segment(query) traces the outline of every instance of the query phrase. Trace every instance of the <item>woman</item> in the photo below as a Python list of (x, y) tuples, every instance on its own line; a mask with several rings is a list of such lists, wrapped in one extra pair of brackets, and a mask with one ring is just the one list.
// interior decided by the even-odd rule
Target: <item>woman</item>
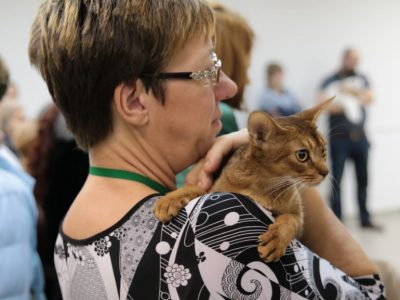
[[(160, 195), (175, 187), (175, 174), (207, 155), (204, 166), (200, 162), (188, 179), (210, 187), (210, 174), (218, 166), (222, 155), (247, 139), (245, 131), (233, 134), (215, 143), (214, 139), (221, 127), (218, 101), (232, 97), (236, 92), (236, 86), (220, 69), (220, 62), (213, 51), (214, 19), (212, 11), (206, 2), (201, 0), (147, 0), (117, 1), (107, 0), (86, 2), (49, 0), (42, 5), (33, 25), (30, 46), (30, 60), (40, 70), (56, 103), (80, 146), (88, 151), (90, 160), (90, 174), (63, 221), (55, 250), (55, 262), (64, 299), (233, 299), (278, 298), (282, 295), (323, 296), (341, 291), (366, 298), (381, 296), (379, 282), (372, 277), (375, 268), (341, 227), (332, 229), (338, 223), (320, 203), (311, 203), (307, 208), (309, 219), (304, 239), (310, 247), (340, 266), (352, 276), (367, 275), (369, 281), (364, 285), (343, 274), (296, 242), (280, 262), (267, 265), (257, 257), (257, 237), (272, 220), (271, 215), (241, 195), (225, 194), (211, 194), (191, 202), (176, 218), (167, 224), (157, 223), (152, 212), (154, 203)], [(321, 285), (320, 268), (311, 268), (308, 262), (328, 269), (334, 284)], [(333, 233), (322, 246), (318, 246), (321, 236)], [(320, 223), (318, 228), (310, 230), (315, 221)], [(344, 264), (355, 259), (353, 266)], [(344, 240), (347, 246), (338, 250)]]

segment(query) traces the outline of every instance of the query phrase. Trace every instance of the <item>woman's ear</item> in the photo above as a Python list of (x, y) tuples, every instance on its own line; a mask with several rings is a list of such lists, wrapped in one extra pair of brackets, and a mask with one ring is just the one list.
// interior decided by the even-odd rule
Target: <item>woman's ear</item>
[(141, 81), (139, 80), (131, 81), (121, 83), (114, 89), (114, 97), (113, 101), (115, 106), (116, 113), (124, 120), (128, 123), (137, 126), (143, 126), (148, 122), (149, 118), (149, 113), (148, 108), (146, 104), (145, 98), (147, 94)]

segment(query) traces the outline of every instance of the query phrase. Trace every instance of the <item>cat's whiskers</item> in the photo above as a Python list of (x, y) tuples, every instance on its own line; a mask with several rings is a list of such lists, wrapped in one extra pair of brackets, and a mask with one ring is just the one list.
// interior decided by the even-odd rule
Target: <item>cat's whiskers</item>
[(291, 176), (279, 176), (271, 178), (270, 178), (264, 182), (268, 183), (272, 181), (276, 181), (281, 182), (283, 180), (287, 180), (291, 179)]
[(337, 129), (340, 129), (342, 126), (343, 128), (347, 125), (342, 124), (338, 124), (334, 126), (328, 130), (327, 135), (328, 136), (330, 136), (331, 132)]
[[(278, 186), (283, 184), (287, 184), (290, 178), (290, 176), (279, 176), (281, 177), (277, 177), (266, 180), (264, 183), (265, 184), (267, 189), (270, 188)], [(271, 182), (273, 182), (276, 181), (275, 183), (271, 184)]]
[(334, 133), (336, 134), (331, 134), (327, 135), (328, 138), (332, 138), (333, 137), (342, 135), (342, 133), (338, 132)]
[[(296, 188), (297, 192), (300, 191), (302, 189), (302, 185), (304, 184), (303, 182), (299, 182), (295, 184), (294, 187)], [(298, 192), (297, 195), (295, 190), (294, 193), (293, 193), (291, 198), (290, 201), (293, 201), (294, 199), (298, 194)]]
[(263, 192), (264, 195), (269, 196), (283, 189), (284, 190), (292, 185), (288, 183), (285, 184), (281, 185), (273, 188), (265, 189)]
[(302, 180), (297, 179), (297, 182), (293, 183), (291, 183), (288, 187), (283, 189), (273, 200), (273, 201), (277, 201), (284, 193), (288, 192), (292, 189), (296, 190), (297, 189), (296, 184)]
[[(326, 135), (326, 136), (328, 139), (333, 137), (342, 135), (342, 133), (341, 132), (336, 130), (337, 129), (341, 129), (341, 127), (345, 127), (347, 125), (339, 124), (337, 125), (336, 125), (329, 129)], [(333, 135), (332, 132), (333, 132), (335, 131), (335, 132)]]
[(288, 176), (283, 176), (281, 177), (273, 178), (272, 180), (276, 180), (280, 179), (277, 183), (273, 184), (272, 185), (268, 184), (271, 180), (271, 179), (267, 181), (266, 182), (266, 186), (263, 192), (268, 194), (269, 195), (277, 191), (282, 188), (292, 184), (289, 179), (291, 178)]
[(328, 182), (329, 196), (332, 196), (334, 191), (334, 185), (333, 181), (337, 182), (337, 180), (332, 176), (334, 175), (328, 174)]
[(310, 175), (311, 176), (304, 177), (304, 184), (307, 186), (319, 185), (325, 178), (320, 179), (317, 177)]

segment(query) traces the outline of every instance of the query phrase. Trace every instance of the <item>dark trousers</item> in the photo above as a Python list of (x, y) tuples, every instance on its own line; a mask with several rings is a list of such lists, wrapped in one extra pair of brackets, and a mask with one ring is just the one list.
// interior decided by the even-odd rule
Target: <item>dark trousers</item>
[(369, 144), (365, 137), (358, 140), (353, 140), (349, 138), (331, 138), (330, 143), (330, 153), (332, 165), (333, 186), (333, 190), (331, 198), (331, 206), (333, 211), (340, 220), (342, 218), (341, 195), (341, 181), (346, 160), (349, 159), (354, 162), (357, 182), (357, 198), (358, 202), (360, 219), (361, 223), (368, 223), (370, 217), (367, 208), (368, 161), (368, 156)]

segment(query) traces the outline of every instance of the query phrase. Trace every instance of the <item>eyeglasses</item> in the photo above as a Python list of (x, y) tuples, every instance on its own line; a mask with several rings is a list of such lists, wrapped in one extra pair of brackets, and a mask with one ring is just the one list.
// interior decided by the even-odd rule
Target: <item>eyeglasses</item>
[(138, 78), (145, 78), (152, 79), (150, 78), (161, 79), (173, 79), (190, 80), (194, 80), (198, 81), (203, 80), (210, 80), (214, 86), (219, 82), (220, 72), (222, 65), (221, 60), (217, 56), (215, 52), (212, 52), (211, 57), (213, 64), (214, 65), (205, 70), (192, 72), (168, 72), (160, 73), (156, 76), (150, 73), (142, 73)]

